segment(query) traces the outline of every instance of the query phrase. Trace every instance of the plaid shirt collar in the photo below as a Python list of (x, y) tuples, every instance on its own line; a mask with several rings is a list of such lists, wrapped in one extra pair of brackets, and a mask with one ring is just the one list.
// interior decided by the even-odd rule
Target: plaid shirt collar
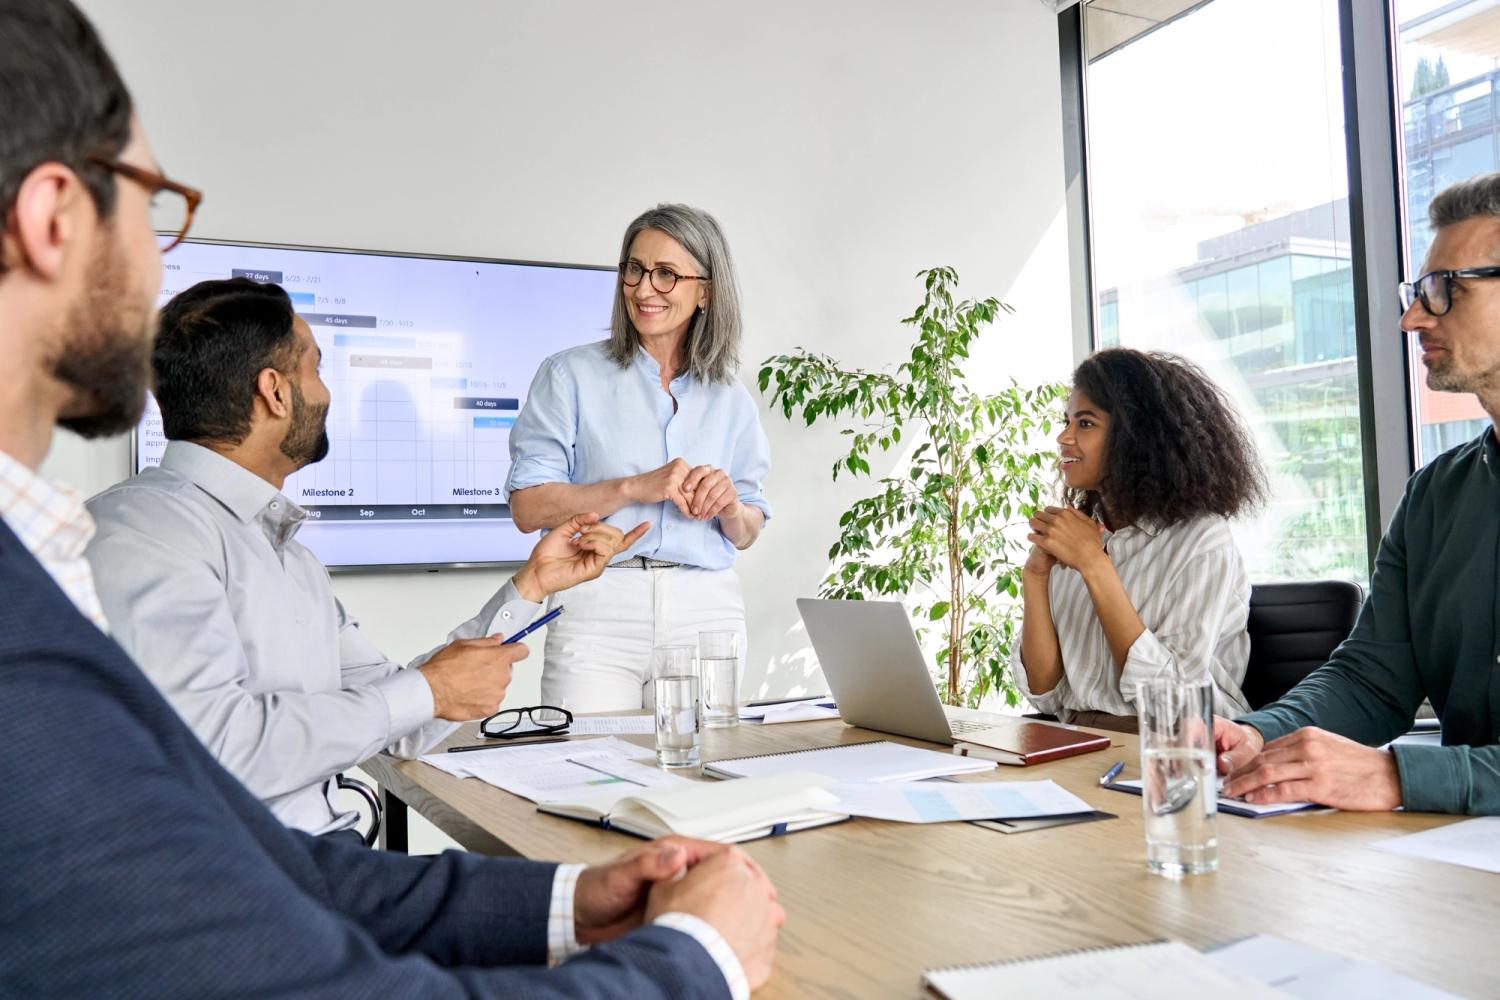
[(64, 561), (79, 558), (94, 535), (95, 525), (85, 506), (82, 494), (66, 485), (50, 482), (28, 467), (5, 453), (0, 451), (0, 514), (29, 551), (41, 561)]

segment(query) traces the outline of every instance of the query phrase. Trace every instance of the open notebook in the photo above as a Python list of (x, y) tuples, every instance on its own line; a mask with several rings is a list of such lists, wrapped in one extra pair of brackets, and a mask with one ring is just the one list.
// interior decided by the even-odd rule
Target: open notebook
[(838, 810), (838, 800), (827, 788), (833, 780), (817, 774), (792, 772), (734, 782), (699, 782), (659, 789), (632, 789), (617, 785), (567, 800), (543, 803), (538, 810), (648, 838), (676, 834), (725, 843), (736, 843), (815, 827), (848, 819), (850, 814)]
[(724, 778), (749, 778), (795, 771), (806, 771), (824, 775), (841, 782), (921, 780), (927, 778), (995, 770), (995, 762), (922, 749), (884, 740), (834, 745), (804, 750), (718, 760), (705, 763), (703, 769), (706, 774)]

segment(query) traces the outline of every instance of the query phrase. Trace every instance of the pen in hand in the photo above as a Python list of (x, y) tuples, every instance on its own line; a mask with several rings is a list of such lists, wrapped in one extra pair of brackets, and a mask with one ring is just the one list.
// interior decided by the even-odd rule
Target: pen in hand
[(1109, 786), (1113, 781), (1122, 771), (1126, 763), (1122, 760), (1112, 765), (1099, 779), (1099, 786), (1104, 787)]
[(559, 604), (557, 608), (539, 618), (519, 631), (502, 641), (503, 645), (512, 644), (544, 626), (559, 616), (565, 608)]

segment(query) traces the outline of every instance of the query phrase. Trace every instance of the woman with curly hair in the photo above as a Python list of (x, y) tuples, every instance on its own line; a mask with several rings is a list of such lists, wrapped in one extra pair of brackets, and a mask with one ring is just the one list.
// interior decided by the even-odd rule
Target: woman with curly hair
[(1116, 348), (1097, 351), (1076, 368), (1059, 444), (1065, 506), (1038, 511), (1030, 521), (1032, 550), (1023, 570), (1024, 614), (1022, 640), (1012, 658), (1013, 676), (1036, 709), (1077, 724), (1134, 731), (1137, 686), (1166, 673), (1213, 683), (1216, 713), (1231, 717), (1250, 710), (1241, 690), (1249, 655), (1247, 624), (1250, 583), (1227, 520), (1259, 504), (1265, 496), (1264, 477), (1253, 443), (1223, 392), (1198, 367), (1175, 355)]

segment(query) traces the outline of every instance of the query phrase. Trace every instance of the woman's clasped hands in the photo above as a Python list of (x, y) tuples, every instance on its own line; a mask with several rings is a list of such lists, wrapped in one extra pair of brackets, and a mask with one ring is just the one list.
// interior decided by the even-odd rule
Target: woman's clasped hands
[(1051, 557), (1064, 566), (1082, 571), (1098, 560), (1107, 559), (1103, 543), (1104, 526), (1088, 516), (1073, 508), (1050, 506), (1035, 512), (1029, 521), (1030, 531), (1027, 537), (1039, 552)]

